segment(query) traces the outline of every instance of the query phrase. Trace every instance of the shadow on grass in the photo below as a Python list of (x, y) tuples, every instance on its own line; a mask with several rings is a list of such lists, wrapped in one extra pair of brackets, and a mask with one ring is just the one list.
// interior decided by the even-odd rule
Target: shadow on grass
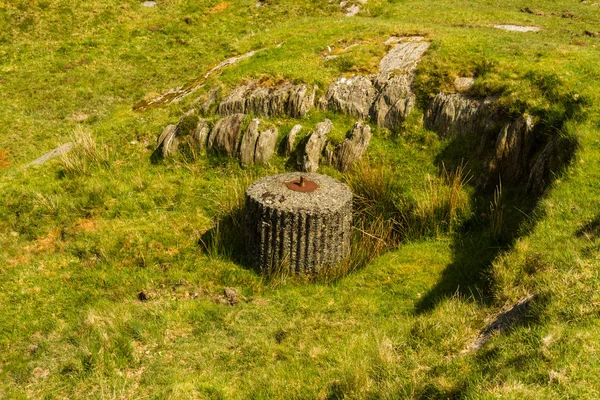
[[(454, 139), (438, 157), (436, 161), (438, 165), (446, 165), (453, 169), (466, 161), (471, 169), (477, 189), (476, 202), (472, 216), (454, 234), (452, 247), (453, 259), (443, 272), (439, 282), (416, 304), (416, 313), (431, 311), (440, 301), (454, 295), (458, 295), (488, 304), (492, 299), (491, 290), (494, 284), (491, 272), (494, 261), (503, 253), (511, 249), (518, 238), (527, 234), (534, 228), (539, 216), (533, 213), (539, 201), (547, 189), (572, 161), (576, 148), (573, 138), (560, 136), (558, 132), (554, 138), (546, 138), (546, 142), (538, 143), (537, 153), (530, 154), (529, 166), (531, 170), (537, 162), (535, 156), (546, 158), (542, 187), (538, 187), (535, 192), (527, 192), (528, 170), (522, 171), (522, 176), (502, 189), (503, 183), (501, 177), (486, 176), (484, 161), (490, 155), (480, 156), (475, 149), (479, 141), (472, 137), (461, 137)], [(490, 194), (489, 182), (495, 182), (495, 192)], [(470, 155), (465, 161), (465, 155)], [(489, 184), (481, 185), (485, 181)]]

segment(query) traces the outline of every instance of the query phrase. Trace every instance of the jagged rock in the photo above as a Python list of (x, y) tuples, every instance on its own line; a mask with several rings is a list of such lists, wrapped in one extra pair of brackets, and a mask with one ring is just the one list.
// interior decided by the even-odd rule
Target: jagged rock
[(329, 110), (358, 116), (363, 119), (371, 117), (374, 122), (393, 131), (398, 130), (401, 124), (413, 108), (415, 103), (415, 96), (411, 89), (414, 79), (414, 73), (420, 59), (429, 47), (429, 43), (421, 37), (414, 37), (410, 38), (395, 38), (385, 43), (393, 44), (392, 49), (384, 56), (380, 62), (378, 74), (368, 76), (356, 76), (349, 78), (342, 77), (328, 87), (327, 91), (320, 101), (320, 106)]
[(336, 148), (334, 156), (334, 163), (336, 168), (341, 171), (344, 172), (350, 169), (362, 156), (366, 150), (370, 142), (371, 136), (371, 131), (370, 126), (360, 121), (355, 123), (352, 129), (343, 143)]
[(260, 122), (258, 119), (253, 119), (250, 123), (242, 139), (240, 147), (240, 159), (242, 163), (247, 165), (254, 163), (255, 155), (256, 144), (259, 137), (259, 133), (258, 129)]
[(377, 92), (371, 81), (370, 77), (362, 76), (355, 76), (350, 78), (341, 78), (329, 86), (328, 90), (320, 101), (321, 107), (331, 111), (344, 113), (357, 116), (364, 119), (368, 117), (371, 105), (375, 99)]
[(475, 79), (471, 77), (457, 77), (455, 80), (454, 85), (457, 92), (463, 92), (467, 91), (472, 88), (475, 82)]
[(551, 182), (552, 175), (558, 172), (569, 163), (576, 151), (577, 143), (574, 141), (564, 137), (556, 135), (546, 144), (534, 162), (529, 174), (526, 188), (528, 192), (541, 195)]
[(167, 157), (173, 154), (177, 149), (179, 144), (179, 140), (176, 135), (177, 131), (177, 125), (171, 124), (165, 127), (163, 131), (159, 136), (157, 142), (157, 149), (162, 156), (163, 157)]
[(245, 113), (245, 94), (249, 91), (250, 87), (247, 85), (243, 85), (233, 89), (229, 96), (220, 103), (218, 109), (219, 114), (224, 115), (231, 115), (237, 113)]
[(287, 156), (291, 154), (294, 150), (295, 146), (295, 138), (302, 128), (302, 126), (298, 124), (293, 127), (288, 134), (285, 139), (284, 143), (283, 154)]
[(219, 90), (218, 86), (217, 88), (213, 88), (204, 100), (201, 106), (201, 110), (205, 113), (207, 113), (215, 102), (216, 101)]
[(333, 127), (333, 123), (328, 119), (316, 125), (314, 130), (310, 135), (305, 147), (304, 152), (302, 157), (301, 170), (307, 172), (317, 172), (319, 165), (320, 158), (327, 141), (327, 135)]
[(510, 123), (506, 124), (501, 130), (497, 138), (495, 146), (495, 153), (488, 166), (488, 170), (487, 175), (493, 179), (499, 175), (502, 182), (515, 183), (526, 171), (528, 167), (529, 159), (533, 136), (532, 134), (534, 125), (531, 116), (523, 116)]
[(274, 87), (262, 86), (255, 82), (235, 88), (227, 98), (223, 100), (219, 106), (219, 113), (222, 115), (229, 115), (235, 113), (244, 113), (270, 117), (281, 116), (288, 116), (296, 118), (304, 117), (307, 112), (313, 107), (316, 88), (314, 86), (311, 92), (305, 84), (294, 85), (288, 82), (285, 82)]
[(175, 154), (182, 145), (186, 145), (193, 150), (201, 150), (205, 147), (210, 129), (208, 122), (204, 119), (199, 119), (193, 114), (195, 110), (189, 110), (180, 120), (177, 125), (168, 125), (159, 136), (157, 143), (157, 153), (164, 158)]
[(207, 143), (208, 137), (210, 131), (210, 127), (207, 121), (201, 118), (199, 120), (195, 130), (194, 131), (191, 136), (191, 142), (190, 144), (196, 147), (201, 150), (205, 148)]
[(378, 126), (382, 126), (394, 131), (398, 130), (401, 124), (413, 108), (416, 100), (415, 95), (412, 93), (411, 88), (413, 77), (408, 75), (399, 75), (392, 78), (383, 86), (372, 107), (371, 118)]
[(444, 137), (450, 137), (457, 136), (479, 131), (484, 132), (494, 131), (498, 124), (498, 119), (495, 115), (494, 103), (496, 99), (489, 97), (483, 100), (467, 97), (461, 94), (451, 94), (439, 93), (431, 103), (425, 113), (424, 127), (435, 132)]
[(384, 56), (380, 62), (379, 69), (375, 82), (379, 86), (383, 86), (394, 75), (402, 74), (409, 75), (411, 84), (414, 77), (414, 72), (420, 60), (425, 52), (430, 46), (429, 42), (424, 41), (423, 37), (410, 37), (403, 40), (399, 43), (395, 44), (393, 48)]
[(273, 154), (275, 149), (276, 144), (278, 135), (278, 129), (270, 129), (260, 133), (259, 137), (256, 144), (255, 155), (255, 160), (254, 160), (256, 164), (263, 164), (267, 163)]
[(312, 90), (309, 90), (308, 86), (304, 84), (300, 84), (292, 87), (286, 107), (286, 114), (293, 118), (303, 118), (306, 114), (314, 105), (316, 90), (316, 86), (313, 86)]
[(216, 122), (208, 138), (208, 148), (217, 153), (232, 156), (236, 155), (238, 148), (238, 144), (241, 132), (242, 123), (245, 118), (245, 114), (238, 113), (233, 115), (225, 117)]

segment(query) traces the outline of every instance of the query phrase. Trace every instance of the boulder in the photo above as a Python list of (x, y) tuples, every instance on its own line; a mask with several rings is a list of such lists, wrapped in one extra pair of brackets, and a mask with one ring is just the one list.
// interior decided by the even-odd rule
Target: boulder
[(245, 114), (238, 113), (233, 115), (224, 117), (216, 122), (208, 138), (208, 148), (216, 153), (231, 156), (236, 156), (238, 149), (238, 144), (241, 134), (242, 124), (246, 116)]
[(295, 140), (298, 133), (299, 133), (302, 128), (302, 126), (298, 124), (294, 126), (286, 136), (284, 143), (283, 154), (287, 156), (288, 156), (294, 151), (295, 145)]
[(300, 167), (303, 172), (317, 172), (319, 165), (320, 157), (327, 142), (327, 135), (333, 127), (333, 123), (328, 119), (316, 125), (314, 131), (311, 133), (307, 142), (303, 153)]
[(273, 154), (275, 149), (278, 136), (278, 129), (270, 129), (260, 133), (256, 145), (254, 162), (257, 164), (266, 164), (270, 159)]
[(256, 144), (259, 137), (259, 133), (258, 129), (260, 122), (258, 119), (253, 119), (250, 123), (242, 139), (240, 147), (240, 161), (244, 164), (248, 165), (254, 163)]
[(335, 167), (342, 172), (344, 172), (352, 168), (355, 162), (359, 160), (366, 150), (370, 142), (371, 136), (371, 130), (369, 125), (361, 121), (355, 123), (344, 142), (336, 148), (333, 158)]
[(165, 127), (163, 131), (159, 136), (157, 140), (157, 150), (162, 157), (167, 157), (173, 154), (177, 149), (179, 144), (179, 140), (177, 136), (177, 125), (171, 124)]
[(306, 114), (314, 105), (317, 86), (313, 86), (311, 90), (306, 84), (299, 84), (291, 88), (289, 98), (286, 107), (286, 114), (293, 118), (303, 118)]
[(227, 98), (226, 98), (219, 104), (218, 111), (220, 115), (230, 115), (238, 113), (245, 113), (246, 93), (252, 88), (248, 85), (243, 85), (236, 88), (234, 88)]

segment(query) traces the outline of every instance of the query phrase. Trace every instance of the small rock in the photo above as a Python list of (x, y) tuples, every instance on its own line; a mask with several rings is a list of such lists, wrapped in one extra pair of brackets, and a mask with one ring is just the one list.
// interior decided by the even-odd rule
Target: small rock
[(320, 158), (327, 141), (327, 135), (333, 127), (333, 123), (328, 119), (316, 125), (314, 130), (306, 144), (302, 159), (301, 170), (307, 172), (317, 172), (319, 165)]
[(144, 1), (142, 4), (142, 6), (147, 7), (152, 7), (156, 6), (157, 3), (154, 1)]
[(584, 33), (586, 36), (593, 37), (598, 37), (600, 34), (598, 32), (588, 31), (590, 30), (585, 30)]
[(210, 127), (206, 119), (200, 118), (196, 127), (194, 131), (191, 136), (192, 141), (190, 144), (197, 148), (201, 150), (205, 148), (207, 143), (208, 137), (210, 131)]
[(233, 306), (234, 305), (239, 303), (240, 302), (239, 295), (237, 290), (233, 288), (225, 288), (224, 291), (224, 296), (228, 303)]
[(563, 10), (562, 14), (562, 18), (574, 18), (575, 14), (573, 11), (565, 10)]
[(278, 135), (277, 129), (270, 129), (261, 133), (260, 134), (256, 144), (254, 162), (261, 165), (266, 164), (270, 159), (274, 152)]
[(475, 79), (471, 77), (457, 77), (454, 83), (455, 87), (455, 89), (459, 92), (463, 92), (467, 91), (474, 85)]
[(290, 131), (286, 137), (284, 144), (283, 154), (287, 156), (288, 156), (294, 151), (295, 145), (295, 138), (302, 128), (302, 126), (298, 124), (293, 127)]

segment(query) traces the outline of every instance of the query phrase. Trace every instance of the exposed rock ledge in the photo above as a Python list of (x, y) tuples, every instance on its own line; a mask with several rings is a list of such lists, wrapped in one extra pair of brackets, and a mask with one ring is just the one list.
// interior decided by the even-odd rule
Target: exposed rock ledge
[(465, 148), (465, 159), (482, 163), (482, 173), (477, 184), (482, 188), (493, 188), (500, 183), (505, 184), (515, 184), (526, 183), (527, 191), (539, 194), (548, 186), (551, 172), (559, 169), (572, 152), (568, 149), (572, 144), (540, 131), (533, 116), (526, 115), (510, 118), (502, 114), (497, 106), (495, 97), (478, 99), (459, 94), (451, 94), (439, 93), (430, 104), (425, 113), (424, 124), (425, 128), (433, 131), (444, 137), (474, 137), (479, 144), (474, 148)]
[(342, 77), (329, 86), (328, 90), (319, 102), (321, 108), (357, 116), (363, 119), (371, 118), (377, 125), (385, 127), (393, 131), (397, 130), (406, 117), (413, 109), (415, 102), (415, 96), (411, 88), (418, 63), (430, 44), (421, 37), (408, 37), (404, 38), (396, 38), (390, 43), (394, 46), (380, 61), (379, 70), (377, 74), (365, 76)]
[(265, 86), (256, 82), (252, 82), (235, 88), (221, 103), (218, 108), (219, 115), (229, 115), (237, 113), (253, 114), (257, 116), (272, 117), (288, 116), (294, 118), (302, 118), (314, 105), (316, 86), (310, 88), (305, 84), (301, 84), (295, 85), (289, 82), (285, 82), (274, 86)]

